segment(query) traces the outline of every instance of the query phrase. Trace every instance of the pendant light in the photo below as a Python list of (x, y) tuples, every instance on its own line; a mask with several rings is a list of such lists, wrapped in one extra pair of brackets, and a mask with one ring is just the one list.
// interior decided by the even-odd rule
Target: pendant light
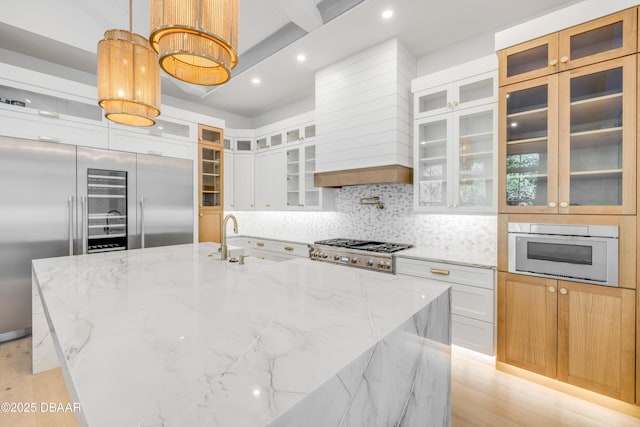
[(160, 71), (156, 54), (151, 48), (149, 41), (140, 35), (132, 32), (132, 0), (129, 0), (129, 31), (123, 30), (109, 30), (105, 32), (104, 37), (98, 44), (98, 68), (97, 72), (99, 105), (104, 109), (106, 118), (117, 123), (134, 126), (151, 126), (155, 124), (155, 119), (160, 113)]
[(158, 54), (161, 68), (170, 75), (185, 82), (209, 86), (223, 84), (231, 78), (231, 70), (237, 65), (238, 21), (239, 8), (238, 0), (151, 0), (150, 21), (151, 34), (149, 39), (152, 47)]

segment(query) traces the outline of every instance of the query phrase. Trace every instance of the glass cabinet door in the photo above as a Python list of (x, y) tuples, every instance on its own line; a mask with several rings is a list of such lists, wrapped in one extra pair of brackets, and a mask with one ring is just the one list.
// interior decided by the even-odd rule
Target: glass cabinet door
[(222, 166), (221, 162), (222, 158), (222, 152), (220, 148), (209, 147), (205, 145), (200, 145), (200, 207), (222, 207), (221, 190), (222, 180), (221, 176)]
[(417, 205), (424, 207), (439, 207), (448, 208), (451, 203), (448, 199), (447, 188), (447, 183), (449, 176), (447, 142), (451, 133), (450, 115), (446, 117), (440, 117), (423, 121), (417, 124), (418, 144), (417, 148), (418, 162), (418, 169), (416, 174), (417, 188)]
[(303, 206), (308, 206), (320, 207), (320, 200), (321, 189), (314, 186), (314, 177), (316, 161), (316, 145), (308, 145), (304, 147), (304, 179), (303, 183), (304, 187), (304, 197)]
[(427, 90), (417, 95), (417, 101), (415, 107), (415, 117), (425, 117), (443, 113), (449, 111), (452, 105), (451, 102), (451, 86), (448, 85)]
[(200, 124), (198, 127), (199, 131), (199, 142), (204, 142), (219, 145), (223, 144), (223, 137), (222, 130), (218, 128), (213, 127)]
[(287, 180), (287, 206), (294, 207), (302, 206), (301, 181), (301, 150), (297, 148), (287, 150), (286, 154)]
[(637, 19), (637, 10), (633, 8), (579, 25), (560, 32), (559, 45), (559, 58), (561, 71), (595, 63), (635, 53), (637, 41), (635, 28)]
[(558, 48), (558, 34), (556, 33), (533, 40), (508, 48), (502, 50), (498, 52), (500, 65), (499, 78), (500, 86), (515, 83), (543, 76), (558, 72), (558, 60), (557, 56)]
[(526, 82), (501, 88), (500, 117), (500, 127), (502, 131), (500, 145), (501, 177), (500, 212), (552, 213), (557, 212), (557, 74)]
[(597, 213), (635, 213), (635, 121), (636, 63), (634, 57), (625, 57), (560, 74), (561, 124), (559, 170), (560, 175), (559, 204), (561, 213), (595, 213), (594, 207), (599, 207)]
[(464, 111), (456, 116), (456, 123), (458, 131), (457, 189), (455, 191), (457, 198), (454, 202), (454, 207), (462, 209), (469, 208), (476, 212), (483, 209), (490, 211), (494, 206), (494, 164), (496, 133), (495, 128), (496, 110), (494, 106), (488, 106)]

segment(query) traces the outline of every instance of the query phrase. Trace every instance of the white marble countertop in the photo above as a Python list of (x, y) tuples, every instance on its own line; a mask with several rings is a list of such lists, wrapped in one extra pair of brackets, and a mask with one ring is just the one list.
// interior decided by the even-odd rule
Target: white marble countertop
[(485, 268), (490, 268), (495, 269), (497, 265), (497, 254), (493, 251), (487, 251), (485, 252), (479, 251), (472, 245), (465, 250), (458, 247), (452, 249), (445, 247), (418, 246), (394, 253), (394, 257), (399, 257), (419, 259), (454, 264)]
[(437, 298), (447, 292), (448, 286), (436, 281), (381, 273), (301, 259), (278, 263), (265, 262), (249, 256), (244, 266), (207, 256), (216, 252), (217, 244), (199, 244), (37, 260), (33, 262), (35, 282), (42, 296), (46, 316), (53, 328), (52, 334), (71, 396), (82, 404), (80, 423), (94, 427), (136, 425), (261, 427), (269, 424)]
[[(432, 246), (415, 246), (411, 248), (394, 253), (393, 256), (400, 257), (419, 259), (446, 263), (484, 268), (497, 268), (497, 253), (493, 250), (480, 250), (472, 244), (465, 246), (456, 245), (456, 247), (449, 247), (445, 245), (440, 244)], [(287, 240), (280, 240), (272, 238), (263, 238), (255, 236), (245, 235), (231, 235), (236, 238), (257, 239), (281, 241), (282, 242), (306, 245), (306, 242)]]

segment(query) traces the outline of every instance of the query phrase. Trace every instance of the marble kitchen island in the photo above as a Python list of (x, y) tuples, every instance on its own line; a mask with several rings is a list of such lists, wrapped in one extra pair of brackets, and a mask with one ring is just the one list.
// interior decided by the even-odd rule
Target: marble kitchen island
[[(364, 270), (303, 259), (274, 263), (249, 257), (244, 265), (218, 260), (216, 244), (197, 244), (38, 260), (33, 261), (34, 288), (40, 296), (71, 399), (80, 403), (82, 411), (76, 414), (80, 425), (105, 426), (339, 427), (434, 426), (450, 426), (450, 288), (440, 282)], [(34, 317), (34, 360), (42, 349), (36, 348)]]

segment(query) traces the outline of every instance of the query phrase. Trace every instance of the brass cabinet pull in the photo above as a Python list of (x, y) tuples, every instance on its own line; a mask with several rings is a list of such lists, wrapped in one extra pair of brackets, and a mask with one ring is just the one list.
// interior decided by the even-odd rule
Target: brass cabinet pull
[(562, 58), (561, 56), (560, 62), (564, 63), (568, 62), (569, 58), (567, 56), (563, 56)]
[(441, 269), (435, 268), (430, 268), (430, 272), (433, 274), (446, 275), (450, 275), (450, 271), (448, 270)]
[(559, 292), (561, 293), (559, 294), (566, 295), (568, 292), (569, 291), (565, 288), (560, 288)]
[(271, 204), (265, 204), (265, 207), (269, 208), (270, 206), (271, 208)]
[(287, 251), (294, 251), (294, 248), (289, 246), (285, 246), (284, 249)]
[(264, 247), (264, 243), (262, 242), (258, 242), (257, 241), (256, 246), (260, 247)]
[(551, 60), (549, 64), (550, 66), (554, 66), (557, 65), (558, 62), (557, 59), (555, 59), (555, 58)]
[(549, 285), (548, 290), (550, 293), (554, 293), (556, 292), (556, 288), (552, 286), (550, 286)]

